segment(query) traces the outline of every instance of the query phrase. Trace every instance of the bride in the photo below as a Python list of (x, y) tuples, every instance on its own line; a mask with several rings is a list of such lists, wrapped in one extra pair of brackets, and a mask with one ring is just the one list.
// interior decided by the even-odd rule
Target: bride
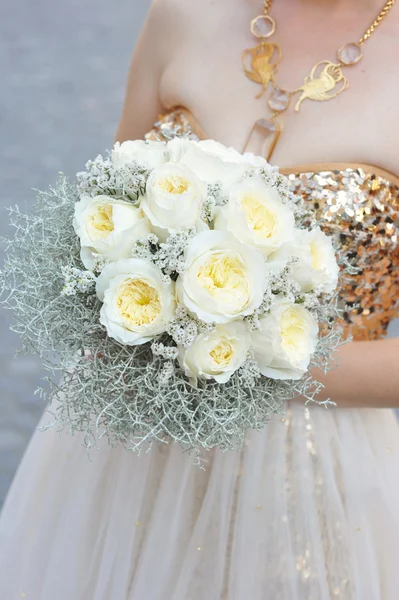
[(289, 175), (293, 188), (323, 221), (326, 230), (340, 230), (343, 250), (358, 258), (359, 274), (344, 283), (342, 295), (348, 306), (342, 325), (355, 338), (340, 350), (340, 366), (323, 378), (325, 397), (331, 397), (339, 408), (304, 407), (300, 400), (290, 406), (285, 416), (274, 418), (263, 433), (249, 432), (242, 453), (213, 453), (206, 471), (197, 470), (177, 446), (159, 447), (140, 457), (103, 445), (90, 463), (80, 438), (50, 432), (35, 434), (5, 504), (0, 524), (0, 598), (6, 600), (322, 600), (397, 600), (399, 585), (399, 430), (392, 408), (399, 406), (399, 339), (384, 339), (388, 323), (397, 315), (399, 300), (399, 199), (398, 156), (399, 118), (397, 60), (399, 53), (399, 7), (383, 0), (273, 0), (202, 0), (157, 0), (153, 5), (132, 61), (125, 104), (117, 135), (119, 141), (147, 135), (148, 139), (162, 139), (177, 132), (196, 138), (210, 137), (232, 146), (268, 156)]

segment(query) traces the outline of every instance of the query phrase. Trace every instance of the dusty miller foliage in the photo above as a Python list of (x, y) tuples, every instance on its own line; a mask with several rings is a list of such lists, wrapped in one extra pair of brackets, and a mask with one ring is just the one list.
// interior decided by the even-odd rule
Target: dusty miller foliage
[[(218, 447), (225, 450), (241, 447), (246, 429), (261, 430), (273, 414), (282, 413), (286, 402), (300, 394), (311, 402), (321, 386), (308, 375), (299, 381), (275, 381), (261, 376), (255, 362), (250, 358), (228, 383), (221, 385), (213, 381), (200, 382), (194, 388), (178, 366), (173, 340), (188, 346), (202, 327), (213, 328), (197, 322), (182, 309), (170, 325), (168, 332), (153, 343), (139, 346), (125, 346), (108, 337), (99, 320), (101, 302), (96, 298), (94, 277), (83, 268), (80, 258), (80, 245), (72, 225), (74, 205), (81, 193), (111, 193), (116, 196), (128, 196), (133, 203), (143, 191), (148, 172), (136, 167), (120, 171), (118, 181), (113, 178), (107, 161), (97, 159), (88, 163), (88, 172), (78, 175), (78, 189), (62, 175), (56, 186), (45, 192), (40, 192), (33, 213), (23, 213), (16, 207), (9, 210), (14, 235), (5, 241), (6, 259), (0, 275), (0, 292), (3, 304), (14, 311), (15, 321), (13, 328), (23, 339), (23, 352), (39, 354), (49, 372), (50, 392), (40, 391), (47, 401), (52, 401), (49, 411), (52, 416), (51, 426), (71, 433), (83, 432), (88, 450), (102, 437), (106, 435), (111, 445), (122, 445), (129, 450), (149, 449), (154, 442), (177, 442), (191, 452), (195, 461), (201, 463), (201, 451)], [(320, 341), (313, 363), (326, 371), (332, 351), (338, 345), (340, 334), (331, 326), (337, 315), (336, 297), (330, 299), (328, 308), (312, 294), (296, 299), (316, 313), (327, 333)], [(276, 283), (280, 292), (296, 298), (296, 289), (284, 288), (284, 277)], [(161, 266), (165, 248), (157, 246), (153, 261)], [(135, 249), (138, 255), (149, 251), (148, 240)], [(266, 295), (260, 311), (267, 312), (270, 298)], [(273, 174), (279, 187), (283, 187), (281, 176)], [(286, 202), (294, 202), (287, 189)], [(256, 328), (257, 315), (253, 315), (252, 327)], [(176, 238), (172, 243), (178, 246), (182, 239)], [(181, 265), (176, 254), (176, 270)], [(209, 195), (217, 196), (217, 187)]]

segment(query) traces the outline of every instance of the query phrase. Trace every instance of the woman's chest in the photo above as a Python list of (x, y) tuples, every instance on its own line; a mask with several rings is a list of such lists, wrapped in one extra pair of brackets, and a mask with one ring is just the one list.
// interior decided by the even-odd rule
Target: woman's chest
[[(333, 98), (328, 101), (304, 100), (298, 112), (293, 109), (301, 93), (293, 97), (290, 107), (278, 118), (283, 131), (271, 161), (281, 166), (319, 162), (358, 162), (381, 165), (394, 172), (399, 171), (397, 157), (399, 130), (399, 106), (396, 100), (399, 94), (399, 79), (395, 75), (395, 48), (381, 35), (365, 47), (363, 60), (359, 64), (344, 70), (349, 87), (335, 97), (331, 90), (324, 95)], [(242, 151), (255, 120), (271, 117), (268, 105), (269, 90), (256, 100), (260, 87), (244, 74), (241, 52), (255, 44), (248, 32), (247, 23), (231, 18), (226, 32), (220, 25), (220, 18), (211, 21), (198, 18), (195, 36), (188, 32), (164, 71), (161, 88), (161, 95), (164, 105), (169, 108), (178, 105), (185, 106), (196, 116), (206, 135)], [(311, 43), (298, 33), (294, 39), (291, 34), (288, 40), (279, 40), (284, 56), (273, 74), (278, 85), (287, 90), (294, 90), (303, 85), (305, 78), (310, 76), (313, 66), (322, 59), (334, 60), (337, 41), (333, 35), (330, 41), (316, 37)], [(399, 55), (399, 43), (395, 42), (396, 54)], [(333, 92), (341, 89), (338, 84)]]

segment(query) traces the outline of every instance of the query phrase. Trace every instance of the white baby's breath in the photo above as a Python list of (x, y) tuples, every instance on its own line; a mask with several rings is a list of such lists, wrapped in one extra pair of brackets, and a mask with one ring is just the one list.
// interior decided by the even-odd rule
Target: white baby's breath
[(75, 267), (69, 266), (64, 266), (60, 269), (64, 278), (64, 286), (61, 293), (66, 296), (73, 296), (79, 293), (85, 294), (94, 291), (96, 280), (95, 275), (90, 271), (84, 271)]
[(78, 191), (80, 196), (89, 196), (108, 195), (117, 198), (130, 201), (134, 204), (138, 203), (139, 199), (145, 192), (145, 186), (151, 170), (135, 162), (116, 168), (110, 159), (104, 159), (101, 155), (86, 164), (86, 170), (77, 174)]

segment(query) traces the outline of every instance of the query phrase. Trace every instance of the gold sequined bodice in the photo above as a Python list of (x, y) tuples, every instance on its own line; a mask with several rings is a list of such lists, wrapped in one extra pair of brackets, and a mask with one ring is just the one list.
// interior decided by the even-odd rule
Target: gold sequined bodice
[[(281, 170), (291, 180), (293, 192), (302, 197), (303, 201), (310, 204), (316, 216), (327, 233), (339, 233), (341, 249), (349, 260), (355, 262), (357, 269), (356, 275), (344, 276), (340, 294), (346, 307), (342, 324), (346, 334), (351, 334), (356, 340), (377, 339), (385, 334), (390, 321), (399, 315), (399, 179), (383, 170), (366, 165), (328, 164)], [(176, 109), (161, 117), (146, 138), (156, 140), (166, 140), (176, 135), (185, 135), (196, 140), (207, 137), (191, 116), (185, 109)]]

